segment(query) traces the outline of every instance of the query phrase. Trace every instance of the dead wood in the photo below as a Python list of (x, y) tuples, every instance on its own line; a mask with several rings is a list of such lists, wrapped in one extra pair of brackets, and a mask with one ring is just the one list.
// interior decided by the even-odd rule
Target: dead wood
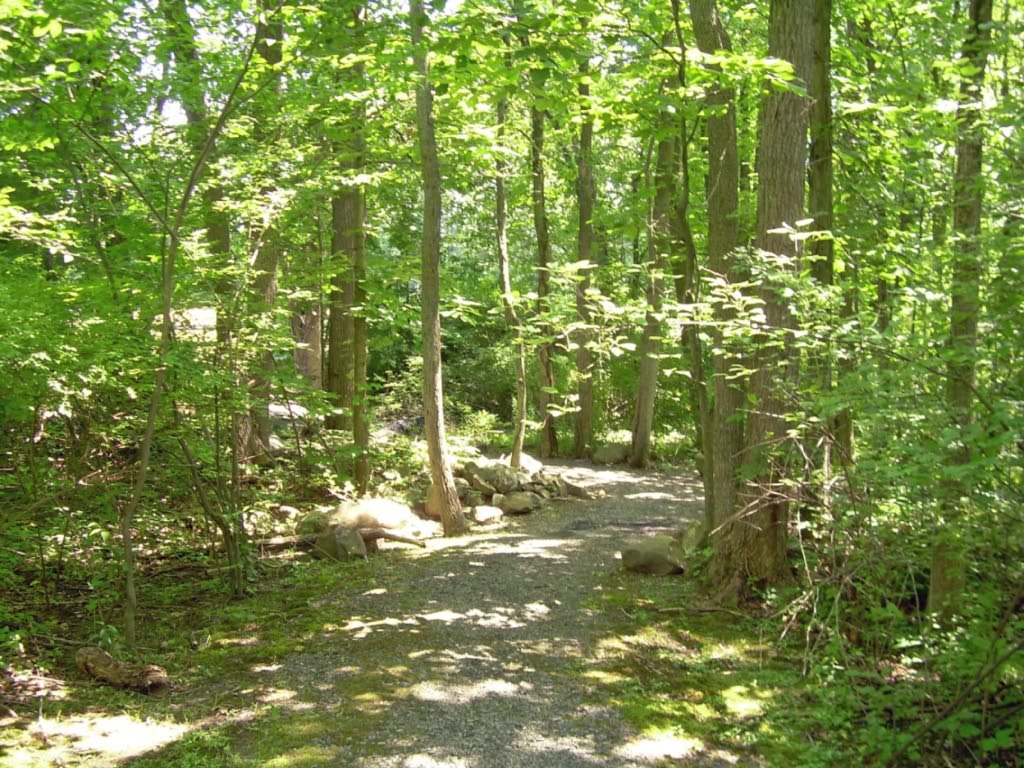
[(135, 664), (119, 661), (100, 648), (87, 646), (80, 649), (76, 655), (76, 664), (81, 671), (94, 678), (109, 684), (145, 693), (163, 693), (170, 687), (170, 681), (165, 670), (157, 665)]
[[(313, 547), (319, 534), (304, 534), (306, 535), (281, 536), (258, 540), (254, 542), (261, 552), (270, 553), (296, 549), (308, 549)], [(379, 528), (359, 528), (358, 532), (365, 542), (369, 543), (378, 539), (392, 540), (425, 548), (426, 544), (421, 540), (411, 537), (398, 534), (386, 529)]]
[(372, 529), (359, 529), (359, 533), (365, 542), (369, 542), (381, 538), (411, 544), (423, 548), (427, 545), (421, 540), (412, 537), (404, 536), (382, 528), (374, 528)]

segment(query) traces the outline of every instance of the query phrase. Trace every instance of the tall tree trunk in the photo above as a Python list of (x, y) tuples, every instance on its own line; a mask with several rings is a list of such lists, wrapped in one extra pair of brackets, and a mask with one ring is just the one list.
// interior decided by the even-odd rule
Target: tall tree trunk
[(543, 158), (545, 119), (543, 110), (534, 105), (530, 109), (531, 127), (531, 167), (533, 215), (538, 257), (537, 270), (537, 310), (541, 332), (544, 337), (539, 347), (539, 384), (538, 403), (541, 421), (540, 434), (540, 458), (549, 458), (557, 455), (558, 447), (553, 415), (550, 410), (555, 384), (553, 364), (553, 344), (549, 339), (554, 333), (548, 321), (549, 307), (551, 251), (546, 204), (544, 167)]
[(594, 125), (590, 102), (590, 89), (587, 81), (589, 66), (585, 60), (580, 67), (581, 80), (578, 89), (583, 120), (580, 130), (577, 170), (578, 229), (577, 246), (577, 260), (580, 266), (575, 292), (577, 315), (581, 328), (578, 333), (576, 355), (578, 408), (574, 422), (574, 440), (573, 455), (578, 459), (586, 456), (593, 440), (594, 422), (594, 386), (593, 379), (594, 357), (591, 348), (593, 334), (590, 328), (592, 320), (589, 305), (590, 274), (593, 257), (595, 188), (593, 176), (593, 133)]
[[(366, 368), (367, 354), (365, 303), (366, 248), (365, 243), (365, 190), (363, 184), (351, 179), (363, 173), (366, 161), (365, 109), (361, 103), (352, 106), (349, 114), (343, 116), (344, 138), (334, 143), (342, 178), (342, 187), (331, 200), (332, 222), (331, 247), (334, 266), (329, 303), (329, 325), (327, 369), (327, 390), (331, 396), (335, 411), (327, 419), (327, 428), (352, 431), (355, 456), (351, 470), (358, 493), (365, 494), (369, 483), (369, 422), (367, 404)], [(352, 41), (345, 53), (357, 53), (362, 45), (365, 8), (360, 2), (344, 10)], [(361, 59), (339, 71), (336, 78), (339, 90), (351, 92), (362, 88), (365, 77), (365, 66)]]
[[(227, 402), (232, 412), (228, 429), (215, 428), (218, 447), (215, 460), (217, 497), (221, 510), (211, 518), (221, 535), (228, 562), (232, 592), (239, 597), (247, 588), (247, 575), (244, 561), (246, 536), (245, 523), (238, 505), (240, 479), (238, 469), (242, 417), (230, 394), (218, 389), (217, 403)], [(175, 90), (186, 114), (189, 143), (196, 158), (213, 151), (208, 133), (216, 129), (210, 123), (203, 86), (202, 61), (196, 43), (196, 33), (184, 2), (180, 0), (162, 0), (161, 8), (171, 34), (170, 50), (175, 62), (177, 86)], [(217, 265), (225, 269), (231, 261), (231, 222), (228, 214), (219, 208), (224, 195), (220, 184), (210, 183), (201, 189), (201, 214), (205, 226), (207, 246)], [(215, 365), (239, 381), (233, 342), (236, 317), (232, 278), (221, 277), (216, 282), (214, 288), (217, 299)], [(230, 442), (231, 467), (227, 473), (223, 471), (220, 446), (223, 433), (227, 434)], [(205, 489), (199, 485), (204, 476), (198, 470), (194, 474), (196, 494), (205, 498)]]
[[(792, 578), (786, 557), (790, 493), (784, 455), (787, 430), (787, 394), (795, 379), (796, 359), (788, 348), (793, 321), (783, 297), (769, 283), (761, 286), (767, 328), (758, 350), (749, 388), (750, 408), (742, 458), (750, 477), (737, 498), (737, 505), (715, 540), (710, 575), (722, 599), (735, 598), (750, 583), (779, 584)], [(782, 258), (791, 266), (777, 268), (796, 269), (797, 245), (787, 234), (774, 231), (803, 219), (809, 109), (808, 99), (795, 93), (774, 89), (767, 94), (762, 107), (757, 163), (759, 180), (756, 248), (770, 264)], [(772, 0), (769, 23), (769, 55), (791, 62), (798, 82), (807, 85), (811, 69), (813, 0)]]
[[(818, 282), (827, 287), (834, 284), (834, 242), (831, 236), (833, 225), (833, 143), (831, 76), (831, 24), (833, 0), (814, 0), (813, 64), (809, 92), (813, 101), (811, 110), (808, 180), (808, 213), (814, 220), (813, 230), (830, 234), (812, 242), (810, 248), (812, 274)], [(821, 466), (823, 473), (824, 499), (828, 500), (834, 446), (841, 463), (852, 459), (852, 412), (846, 407), (833, 419), (823, 443)], [(843, 372), (833, 370), (833, 355), (827, 349), (820, 376), (822, 389), (827, 393), (834, 386), (834, 377)]]
[[(271, 324), (270, 318), (276, 301), (278, 272), (282, 251), (282, 241), (273, 220), (269, 218), (256, 223), (254, 230), (254, 246), (251, 257), (252, 284), (249, 294), (249, 313), (257, 327), (266, 328)], [(257, 54), (273, 74), (273, 85), (265, 90), (266, 98), (257, 104), (258, 124), (255, 134), (258, 143), (270, 148), (276, 141), (275, 132), (267, 127), (279, 105), (280, 93), (280, 74), (278, 68), (282, 60), (282, 46), (283, 28), (280, 20), (274, 18), (277, 9), (270, 6), (268, 0), (263, 0), (260, 6), (261, 14), (256, 26)], [(258, 463), (269, 461), (270, 435), (271, 431), (269, 413), (274, 365), (273, 351), (265, 344), (250, 377), (249, 388), (251, 403), (248, 418), (242, 420), (246, 440), (242, 441), (247, 458)], [(268, 194), (272, 189), (268, 187), (262, 191)]]
[[(738, 490), (738, 462), (743, 442), (742, 408), (746, 396), (741, 385), (732, 372), (743, 364), (743, 354), (729, 343), (722, 329), (735, 320), (735, 312), (725, 301), (713, 303), (711, 404), (710, 427), (705, 433), (704, 453), (710, 460), (705, 485), (710, 491), (706, 498), (705, 521), (708, 532), (713, 531), (730, 517), (735, 509)], [(721, 84), (714, 84), (707, 95), (708, 174), (707, 185), (708, 232), (707, 251), (708, 269), (714, 279), (730, 284), (742, 282), (744, 277), (733, 253), (739, 244), (739, 226), (738, 217), (740, 172), (738, 154), (734, 89)], [(690, 0), (690, 10), (696, 42), (703, 52), (711, 54), (732, 49), (714, 0)]]
[(947, 368), (947, 405), (960, 437), (947, 459), (950, 468), (943, 486), (942, 510), (944, 521), (934, 535), (928, 609), (947, 623), (960, 609), (966, 572), (964, 532), (960, 524), (972, 492), (969, 474), (961, 469), (973, 460), (968, 433), (973, 420), (973, 394), (976, 377), (976, 360), (981, 273), (980, 240), (983, 193), (982, 155), (983, 135), (979, 123), (987, 57), (991, 42), (992, 0), (971, 0), (969, 8), (970, 24), (962, 55), (968, 66), (962, 69), (958, 118), (957, 159), (953, 188), (953, 223), (956, 240), (951, 286), (949, 354)]
[(429, 511), (441, 519), (446, 536), (462, 534), (467, 528), (455, 485), (445, 434), (442, 375), (440, 305), (440, 263), (442, 202), (441, 180), (432, 110), (432, 93), (429, 77), (428, 54), (423, 32), (427, 19), (422, 0), (410, 0), (410, 12), (414, 61), (418, 76), (416, 87), (416, 112), (424, 196), (421, 287), (422, 302), (424, 392), (424, 425), (428, 447), (432, 484), (427, 506)]
[(662, 275), (668, 272), (671, 259), (671, 221), (674, 211), (676, 189), (675, 136), (670, 133), (658, 140), (654, 182), (655, 194), (648, 238), (652, 246), (649, 262), (650, 273), (648, 282), (646, 317), (640, 351), (640, 365), (633, 425), (630, 464), (635, 467), (643, 467), (649, 459), (658, 376), (660, 365), (660, 342), (663, 331), (660, 317), (664, 288)]
[[(525, 436), (527, 413), (526, 345), (515, 306), (511, 280), (507, 233), (507, 198), (505, 186), (506, 162), (500, 154), (496, 164), (495, 187), (496, 215), (496, 239), (499, 281), (506, 323), (513, 335), (516, 348), (516, 390), (513, 438), (510, 459), (510, 467), (519, 469)], [(507, 117), (507, 99), (503, 96), (497, 105), (497, 138), (499, 142), (503, 139)]]

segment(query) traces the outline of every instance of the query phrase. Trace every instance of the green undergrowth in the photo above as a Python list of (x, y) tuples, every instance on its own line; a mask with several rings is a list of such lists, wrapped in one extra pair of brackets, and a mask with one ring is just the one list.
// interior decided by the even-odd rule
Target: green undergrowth
[(852, 747), (837, 738), (828, 710), (819, 709), (821, 702), (817, 688), (801, 672), (800, 654), (776, 643), (779, 627), (732, 611), (701, 607), (702, 601), (685, 579), (654, 579), (621, 572), (612, 576), (594, 607), (604, 612), (611, 626), (580, 671), (597, 699), (614, 704), (640, 733), (654, 742), (671, 743), (684, 764), (815, 768), (859, 763)]
[[(135, 734), (118, 739), (112, 750), (126, 749), (118, 764), (156, 768), (223, 768), (284, 765), (295, 767), (323, 765), (333, 743), (366, 731), (374, 712), (372, 690), (359, 690), (360, 679), (346, 679), (346, 701), (365, 701), (365, 706), (347, 707), (343, 718), (320, 706), (296, 707), (275, 700), (279, 693), (265, 688), (258, 672), (299, 654), (318, 652), (346, 617), (339, 607), (350, 596), (373, 588), (396, 564), (383, 557), (345, 564), (302, 561), (281, 564), (264, 572), (250, 598), (232, 602), (222, 581), (187, 578), (179, 574), (148, 580), (140, 597), (140, 646), (133, 654), (115, 646), (109, 649), (121, 659), (160, 665), (167, 670), (173, 684), (169, 696), (145, 696), (92, 683), (74, 668), (75, 642), (38, 655), (31, 668), (10, 664), (10, 679), (45, 679), (61, 683), (50, 692), (4, 696), (13, 706), (0, 721), (0, 768), (97, 765), (94, 753), (110, 751), (111, 745), (91, 749), (90, 738), (105, 731)], [(88, 629), (68, 625), (64, 631), (84, 638)], [(133, 750), (127, 742), (133, 737), (140, 742)], [(374, 684), (370, 674), (363, 687)]]

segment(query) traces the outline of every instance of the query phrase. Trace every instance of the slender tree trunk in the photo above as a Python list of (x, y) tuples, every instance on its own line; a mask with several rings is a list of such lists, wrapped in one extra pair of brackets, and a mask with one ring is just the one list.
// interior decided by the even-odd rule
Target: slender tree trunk
[[(505, 186), (506, 162), (500, 155), (496, 164), (495, 187), (496, 215), (496, 235), (499, 281), (506, 323), (513, 334), (516, 348), (516, 392), (514, 418), (514, 429), (510, 460), (511, 468), (519, 468), (525, 438), (527, 397), (526, 346), (516, 309), (512, 290), (507, 235), (507, 198)], [(507, 99), (502, 97), (497, 106), (497, 137), (499, 142), (503, 139), (507, 117)]]
[(546, 204), (545, 181), (543, 158), (545, 122), (543, 110), (533, 105), (530, 112), (531, 120), (531, 166), (533, 214), (538, 256), (537, 311), (542, 334), (545, 338), (539, 346), (539, 383), (538, 404), (541, 418), (540, 439), (540, 458), (549, 458), (557, 455), (558, 449), (554, 418), (550, 410), (555, 384), (553, 364), (553, 344), (549, 339), (554, 333), (548, 321), (549, 307), (551, 252)]
[[(367, 350), (365, 305), (366, 239), (365, 188), (351, 178), (362, 174), (366, 164), (365, 108), (359, 104), (351, 107), (351, 112), (344, 116), (344, 138), (334, 143), (343, 179), (342, 186), (331, 201), (332, 221), (331, 248), (334, 267), (329, 300), (329, 327), (327, 369), (327, 389), (333, 401), (334, 411), (327, 420), (328, 429), (352, 430), (355, 457), (351, 470), (358, 492), (365, 495), (369, 482), (369, 424), (366, 379)], [(354, 91), (363, 87), (366, 67), (361, 60), (337, 72), (338, 90)], [(362, 45), (365, 8), (360, 2), (345, 10), (353, 38), (348, 54), (358, 52)]]
[[(814, 38), (813, 65), (810, 83), (810, 95), (813, 100), (811, 113), (808, 180), (808, 213), (814, 220), (814, 230), (830, 235), (811, 243), (810, 248), (812, 274), (818, 282), (827, 287), (834, 284), (834, 242), (831, 236), (833, 228), (833, 143), (831, 76), (831, 24), (833, 0), (814, 0)], [(844, 463), (852, 459), (852, 412), (846, 407), (833, 419), (823, 443), (821, 461), (825, 501), (829, 499), (834, 446), (840, 461)], [(834, 385), (834, 377), (842, 372), (833, 369), (834, 355), (827, 350), (820, 375), (823, 391), (828, 392)]]
[(593, 120), (590, 104), (590, 89), (586, 80), (589, 70), (588, 62), (584, 62), (580, 67), (581, 81), (578, 88), (583, 119), (580, 131), (577, 170), (578, 230), (577, 247), (577, 260), (580, 265), (580, 273), (577, 278), (575, 293), (578, 320), (582, 329), (577, 334), (576, 360), (578, 409), (575, 416), (573, 456), (581, 459), (587, 455), (593, 440), (594, 422), (594, 388), (593, 379), (594, 357), (591, 348), (592, 338), (588, 291), (590, 287), (590, 266), (593, 258), (595, 189), (592, 168)]
[[(249, 294), (249, 315), (261, 329), (269, 329), (272, 323), (271, 316), (276, 301), (278, 273), (282, 251), (281, 236), (270, 218), (256, 223), (254, 230), (254, 246), (251, 257), (252, 284)], [(247, 439), (243, 443), (247, 459), (260, 463), (269, 461), (271, 431), (269, 413), (274, 365), (273, 352), (265, 341), (250, 377), (249, 388), (251, 402), (248, 417), (242, 420)], [(279, 107), (280, 91), (280, 75), (278, 69), (282, 59), (282, 44), (283, 30), (281, 22), (274, 17), (277, 10), (269, 5), (269, 0), (260, 3), (261, 14), (256, 26), (257, 54), (274, 74), (272, 87), (266, 89), (266, 99), (257, 105), (258, 117), (257, 141), (270, 148), (276, 141), (276, 133), (267, 127), (275, 110)], [(272, 189), (268, 188), (262, 191), (267, 194)], [(263, 330), (261, 335), (273, 331)]]
[(962, 70), (958, 116), (957, 162), (953, 186), (954, 195), (953, 222), (956, 239), (951, 285), (949, 354), (947, 368), (947, 404), (960, 437), (946, 461), (952, 469), (943, 484), (942, 509), (944, 520), (934, 536), (928, 609), (946, 623), (960, 611), (966, 572), (966, 560), (961, 521), (972, 492), (969, 474), (961, 469), (973, 461), (968, 432), (973, 421), (973, 394), (975, 385), (981, 274), (980, 241), (983, 198), (983, 133), (979, 123), (987, 57), (991, 42), (992, 0), (971, 0), (969, 8), (970, 25), (961, 56), (969, 66)]
[(649, 459), (658, 376), (662, 326), (660, 317), (664, 289), (663, 274), (667, 272), (671, 253), (671, 222), (676, 192), (675, 136), (669, 135), (658, 140), (654, 182), (655, 194), (648, 238), (652, 246), (649, 267), (651, 271), (648, 282), (646, 317), (640, 351), (640, 364), (633, 424), (630, 464), (635, 467), (643, 467)]
[(427, 509), (440, 518), (446, 536), (462, 534), (467, 528), (454, 481), (445, 434), (441, 353), (440, 280), (441, 219), (442, 211), (441, 180), (432, 110), (432, 94), (429, 76), (428, 51), (423, 32), (427, 19), (422, 0), (410, 0), (410, 11), (414, 62), (418, 73), (416, 88), (416, 112), (424, 195), (421, 290), (422, 301), (424, 391), (424, 426), (427, 440), (432, 483)]
[[(793, 321), (784, 298), (767, 282), (760, 289), (768, 329), (760, 341), (749, 389), (750, 404), (742, 459), (750, 478), (738, 495), (737, 506), (716, 537), (710, 575), (723, 600), (738, 596), (750, 583), (779, 584), (792, 578), (786, 557), (790, 490), (786, 473), (785, 444), (787, 437), (787, 398), (796, 373), (796, 359), (789, 349)], [(762, 109), (758, 155), (758, 207), (756, 248), (768, 261), (769, 271), (776, 268), (796, 269), (797, 245), (787, 234), (774, 231), (803, 219), (809, 109), (808, 100), (798, 94), (773, 89), (766, 95)], [(811, 69), (813, 0), (772, 0), (769, 23), (769, 55), (791, 62), (798, 82), (807, 85)], [(769, 266), (781, 256), (790, 266)]]
[[(713, 531), (730, 517), (735, 509), (738, 490), (738, 461), (743, 442), (742, 409), (745, 397), (741, 383), (732, 372), (743, 365), (742, 352), (730, 344), (722, 329), (735, 320), (735, 312), (724, 300), (713, 303), (711, 404), (710, 425), (705, 433), (704, 454), (710, 458), (710, 478), (705, 477), (705, 486), (710, 489), (705, 509), (705, 522), (708, 532)], [(735, 250), (739, 244), (739, 226), (738, 217), (740, 172), (737, 144), (735, 91), (723, 84), (714, 84), (708, 92), (707, 101), (710, 109), (707, 116), (708, 158), (707, 198), (708, 220), (707, 261), (712, 278), (728, 285), (741, 282), (745, 278), (736, 262)], [(690, 0), (690, 9), (696, 43), (706, 54), (732, 50), (714, 0)]]
[[(219, 389), (216, 395), (217, 403), (227, 402), (232, 412), (229, 429), (215, 428), (217, 448), (214, 461), (219, 499), (227, 512), (215, 520), (226, 551), (232, 590), (235, 595), (243, 594), (248, 585), (244, 561), (246, 533), (244, 520), (238, 509), (240, 479), (238, 468), (243, 419), (231, 395)], [(171, 34), (170, 51), (175, 63), (176, 94), (186, 113), (189, 142), (196, 157), (213, 152), (212, 140), (208, 134), (216, 129), (210, 123), (203, 86), (202, 60), (196, 44), (196, 33), (185, 3), (180, 0), (162, 0), (161, 8)], [(209, 183), (201, 189), (201, 210), (209, 252), (222, 269), (231, 262), (231, 223), (228, 213), (219, 208), (225, 194), (219, 184)], [(229, 371), (241, 387), (233, 344), (236, 320), (232, 278), (219, 278), (214, 287), (217, 299), (215, 364), (219, 369)], [(230, 483), (225, 482), (221, 461), (221, 439), (225, 433), (229, 435), (231, 456)], [(195, 474), (197, 496), (204, 496), (203, 475), (198, 470)], [(182, 417), (175, 409), (176, 418)]]

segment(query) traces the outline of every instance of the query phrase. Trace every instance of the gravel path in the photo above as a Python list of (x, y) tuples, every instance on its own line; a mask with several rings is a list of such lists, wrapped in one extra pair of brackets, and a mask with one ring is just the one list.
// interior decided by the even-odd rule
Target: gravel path
[(648, 766), (674, 753), (672, 745), (647, 743), (634, 734), (611, 707), (595, 704), (580, 673), (609, 621), (592, 608), (603, 580), (617, 565), (616, 554), (622, 538), (676, 528), (680, 520), (700, 516), (700, 483), (692, 477), (564, 464), (551, 467), (573, 481), (607, 495), (592, 500), (555, 502), (539, 513), (514, 519), (500, 532), (458, 540), (433, 540), (427, 550), (387, 554), (401, 561), (364, 594), (339, 599), (339, 624), (305, 652), (289, 657), (267, 672), (266, 686), (295, 692), (301, 700), (334, 714), (340, 724), (357, 718), (365, 727), (338, 730), (336, 735), (318, 738), (318, 745), (336, 755), (336, 764), (358, 768), (583, 768)]

